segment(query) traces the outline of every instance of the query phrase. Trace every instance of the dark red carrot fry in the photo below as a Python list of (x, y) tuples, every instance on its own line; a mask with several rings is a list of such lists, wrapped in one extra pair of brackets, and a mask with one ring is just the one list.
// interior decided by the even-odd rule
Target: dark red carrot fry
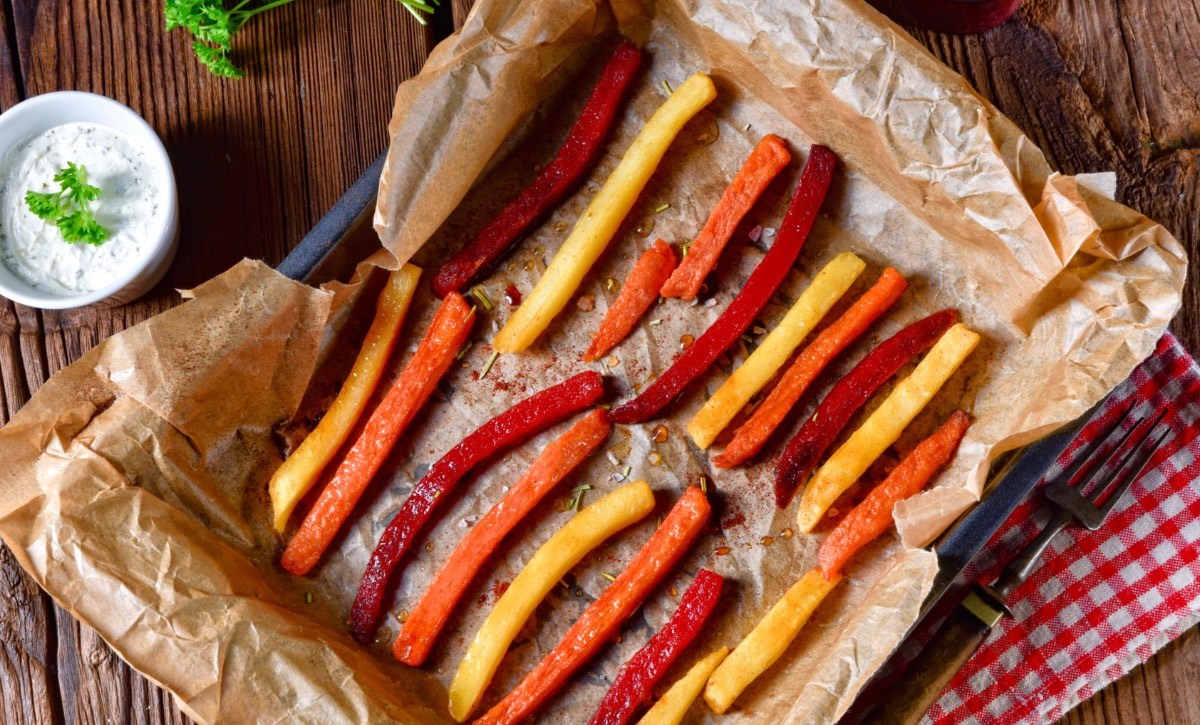
[(624, 424), (642, 422), (654, 417), (712, 365), (722, 353), (735, 343), (762, 310), (790, 270), (810, 232), (829, 186), (837, 160), (830, 149), (814, 144), (811, 149), (798, 186), (774, 245), (757, 266), (735, 299), (706, 332), (681, 354), (664, 374), (634, 399), (612, 411), (612, 421)]
[(548, 655), (502, 700), (477, 721), (475, 725), (512, 724), (526, 719), (564, 685), (568, 678), (593, 656), (616, 632), (621, 622), (628, 618), (682, 556), (708, 523), (712, 507), (699, 487), (689, 487), (656, 531), (621, 574), (578, 618), (555, 649)]
[(813, 414), (789, 443), (776, 469), (775, 495), (778, 508), (786, 508), (801, 484), (811, 476), (822, 456), (856, 411), (860, 409), (877, 389), (907, 363), (932, 346), (937, 340), (957, 319), (957, 312), (948, 309), (934, 314), (908, 326), (877, 346), (831, 389)]
[(869, 327), (874, 321), (896, 301), (907, 287), (907, 282), (895, 269), (887, 268), (873, 287), (855, 302), (840, 318), (827, 328), (801, 352), (768, 396), (739, 428), (722, 453), (712, 461), (717, 468), (728, 468), (739, 464), (758, 453), (762, 446), (822, 370)]
[(598, 402), (604, 394), (602, 375), (589, 370), (526, 398), (481, 426), (439, 459), (413, 490), (382, 535), (370, 558), (351, 610), (350, 625), (356, 640), (365, 643), (371, 641), (378, 626), (388, 583), (397, 565), (428, 521), (434, 510), (450, 491), (475, 465), (545, 429), (573, 414)]
[(496, 505), (492, 507), (461, 541), (431, 582), (407, 618), (393, 646), (395, 658), (414, 667), (423, 664), (451, 612), (472, 580), (506, 535), (560, 482), (592, 453), (609, 435), (611, 428), (605, 409), (596, 409), (548, 445), (535, 461)]
[(665, 625), (651, 638), (649, 642), (631, 657), (618, 673), (589, 725), (626, 725), (638, 708), (651, 699), (653, 688), (680, 654), (692, 643), (713, 611), (721, 593), (724, 581), (722, 576), (703, 568), (682, 596), (679, 606)]
[(614, 50), (587, 103), (555, 158), (520, 195), (478, 232), (468, 245), (441, 266), (432, 280), (433, 293), (440, 298), (451, 291), (463, 291), (473, 280), (486, 271), (511, 248), (531, 225), (554, 208), (595, 164), (602, 144), (611, 129), (617, 112), (641, 63), (642, 53), (630, 43), (623, 43)]

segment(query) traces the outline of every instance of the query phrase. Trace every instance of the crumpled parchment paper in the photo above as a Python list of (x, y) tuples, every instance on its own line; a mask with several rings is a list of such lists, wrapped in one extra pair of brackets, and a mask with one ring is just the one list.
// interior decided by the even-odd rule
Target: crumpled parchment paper
[[(200, 721), (435, 722), (446, 720), (444, 689), (488, 608), (530, 555), (565, 519), (570, 488), (590, 483), (584, 505), (626, 480), (647, 479), (659, 493), (660, 513), (703, 474), (713, 479), (714, 527), (608, 648), (540, 714), (546, 722), (579, 722), (590, 715), (616, 669), (667, 619), (697, 568), (712, 567), (732, 580), (712, 625), (669, 674), (671, 680), (714, 647), (735, 644), (790, 584), (812, 565), (823, 534), (792, 534), (794, 511), (775, 512), (769, 486), (782, 435), (751, 466), (716, 473), (685, 435), (685, 423), (747, 352), (738, 348), (659, 422), (617, 429), (605, 447), (542, 505), (468, 593), (424, 669), (403, 668), (388, 653), (400, 621), (459, 539), (566, 423), (478, 471), (452, 496), (404, 568), (378, 643), (368, 650), (350, 641), (343, 622), (365, 562), (380, 533), (428, 466), (471, 429), (523, 397), (585, 368), (579, 357), (635, 259), (658, 236), (676, 245), (690, 240), (751, 148), (767, 132), (790, 140), (796, 161), (740, 229), (719, 267), (715, 290), (695, 305), (666, 301), (600, 366), (621, 401), (666, 370), (686, 334), (698, 336), (726, 305), (770, 244), (810, 142), (829, 144), (845, 163), (801, 259), (760, 321), (769, 330), (819, 267), (840, 251), (855, 251), (869, 266), (841, 309), (891, 264), (911, 279), (911, 290), (803, 401), (787, 425), (791, 431), (830, 385), (876, 340), (937, 309), (953, 306), (984, 342), (895, 446), (900, 455), (958, 406), (977, 417), (954, 462), (930, 490), (896, 507), (898, 532), (864, 550), (782, 660), (748, 690), (725, 720), (827, 722), (837, 719), (914, 619), (937, 565), (925, 546), (978, 498), (990, 460), (1080, 415), (1147, 355), (1178, 307), (1187, 262), (1180, 246), (1162, 227), (1112, 200), (1112, 174), (1062, 177), (1012, 124), (881, 15), (859, 0), (676, 1), (645, 7), (631, 0), (481, 0), (460, 33), (439, 46), (420, 75), (400, 87), (390, 128), (392, 141), (375, 221), (383, 245), (347, 284), (318, 290), (285, 280), (259, 263), (245, 262), (194, 291), (192, 301), (108, 340), (49, 381), (0, 435), (0, 535), (41, 585)], [(282, 541), (270, 530), (265, 485), (285, 450), (308, 430), (340, 385), (369, 317), (381, 270), (411, 259), (428, 271), (466, 240), (553, 156), (619, 33), (646, 45), (647, 63), (597, 170), (484, 284), (497, 309), (481, 312), (471, 347), (402, 440), (359, 508), (360, 515), (309, 578), (285, 577), (276, 565)], [(683, 131), (577, 298), (526, 355), (501, 357), (484, 377), (491, 336), (512, 310), (502, 297), (509, 282), (527, 294), (582, 209), (665, 94), (694, 71), (711, 72), (721, 96)], [(544, 655), (654, 529), (653, 515), (590, 555), (539, 608), (510, 651), (483, 704), (493, 703)], [(422, 287), (391, 365), (399, 370), (432, 315), (434, 303)], [(698, 704), (691, 716), (713, 718)]]

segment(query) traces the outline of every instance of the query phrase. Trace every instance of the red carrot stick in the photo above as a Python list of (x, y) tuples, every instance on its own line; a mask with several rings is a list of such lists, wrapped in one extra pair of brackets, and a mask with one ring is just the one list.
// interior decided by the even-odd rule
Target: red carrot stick
[(887, 268), (873, 287), (861, 297), (835, 322), (827, 328), (801, 352), (768, 396), (755, 410), (748, 420), (741, 425), (722, 453), (713, 460), (715, 467), (727, 468), (737, 465), (755, 455), (818, 375), (847, 347), (896, 301), (908, 286), (906, 281), (895, 269)]
[(828, 579), (839, 573), (847, 560), (861, 548), (885, 532), (893, 522), (892, 512), (896, 503), (918, 493), (940, 468), (950, 460), (971, 422), (970, 416), (957, 409), (940, 428), (916, 446), (880, 484), (838, 524), (822, 544), (818, 554), (819, 567)]
[(281, 562), (281, 567), (292, 574), (303, 575), (312, 569), (350, 515), (354, 507), (403, 432), (429, 397), (454, 360), (475, 321), (471, 310), (461, 295), (454, 293), (444, 299), (416, 351), (370, 418), (284, 551)]
[(648, 643), (631, 657), (617, 674), (611, 686), (591, 720), (589, 725), (624, 725), (629, 722), (636, 710), (651, 699), (653, 688), (680, 654), (687, 648), (698, 635), (714, 609), (722, 590), (724, 581), (722, 576), (703, 568), (682, 596), (679, 606), (665, 625), (652, 637)]
[(393, 655), (400, 661), (413, 666), (423, 664), (448, 618), (470, 583), (501, 542), (545, 496), (593, 452), (609, 435), (611, 428), (605, 409), (596, 409), (547, 446), (537, 459), (496, 505), (492, 507), (460, 542), (426, 589), (418, 603), (408, 616), (393, 646)]
[(943, 310), (908, 326), (877, 346), (831, 389), (813, 414), (789, 443), (776, 469), (775, 493), (778, 508), (786, 508), (800, 485), (811, 476), (822, 456), (856, 411), (862, 407), (876, 390), (902, 367), (932, 345), (958, 319), (955, 310)]
[(565, 684), (568, 678), (593, 656), (616, 632), (620, 624), (634, 612), (645, 598), (682, 556), (708, 523), (711, 508), (701, 488), (689, 487), (656, 531), (621, 574), (578, 618), (555, 649), (548, 655), (502, 700), (477, 721), (474, 725), (495, 725), (501, 723), (515, 723), (528, 717)]
[(836, 162), (833, 152), (825, 147), (813, 145), (798, 186), (774, 245), (757, 266), (735, 299), (705, 333), (680, 355), (666, 372), (634, 399), (613, 410), (612, 421), (623, 424), (643, 422), (655, 416), (708, 369), (724, 351), (734, 344), (762, 310), (790, 270), (810, 232), (831, 181)]
[(633, 44), (623, 43), (614, 50), (588, 101), (555, 158), (520, 195), (478, 232), (468, 245), (441, 266), (431, 281), (434, 294), (441, 297), (451, 291), (462, 291), (474, 279), (493, 265), (539, 219), (552, 210), (595, 164), (602, 144), (613, 124), (617, 112), (641, 63), (642, 54)]
[(675, 267), (677, 260), (674, 251), (661, 239), (657, 239), (651, 247), (639, 258), (622, 287), (617, 298), (609, 309), (583, 359), (588, 362), (597, 360), (622, 341), (633, 329), (637, 322), (658, 297), (660, 288)]
[(359, 642), (367, 643), (372, 639), (379, 624), (388, 583), (397, 565), (428, 521), (437, 506), (466, 474), (479, 463), (599, 401), (604, 393), (602, 376), (589, 370), (526, 398), (478, 428), (436, 462), (412, 491), (381, 537), (369, 560), (350, 613), (351, 631)]
[(741, 220), (749, 211), (774, 178), (790, 163), (791, 157), (782, 139), (769, 133), (759, 142), (726, 190), (682, 262), (662, 288), (661, 296), (688, 299), (695, 298), (706, 276), (715, 267), (719, 257)]

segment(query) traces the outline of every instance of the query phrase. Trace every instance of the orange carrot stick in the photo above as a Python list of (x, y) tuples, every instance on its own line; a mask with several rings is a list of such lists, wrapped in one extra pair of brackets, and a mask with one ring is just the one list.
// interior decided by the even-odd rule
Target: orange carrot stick
[(682, 556), (708, 523), (711, 507), (700, 487), (689, 487), (652, 536), (616, 580), (578, 618), (555, 649), (524, 677), (514, 690), (477, 721), (475, 725), (493, 725), (523, 721), (542, 705), (597, 651), (613, 637), (622, 621), (629, 617)]
[(819, 566), (827, 578), (834, 577), (853, 554), (887, 530), (892, 523), (892, 511), (896, 503), (919, 492), (939, 469), (949, 461), (971, 422), (970, 416), (960, 410), (955, 410), (940, 428), (916, 446), (879, 485), (838, 524), (823, 543), (818, 555)]
[(454, 361), (474, 322), (473, 310), (459, 293), (453, 292), (445, 297), (422, 341), (386, 396), (376, 409), (284, 551), (281, 566), (290, 573), (302, 575), (311, 570), (349, 516), (353, 508), (399, 438)]
[(878, 281), (832, 324), (802, 351), (768, 396), (755, 410), (749, 419), (739, 427), (734, 437), (719, 456), (713, 458), (714, 465), (719, 468), (729, 468), (740, 464), (755, 455), (814, 380), (840, 353), (862, 334), (880, 316), (894, 304), (909, 284), (897, 270), (888, 267), (881, 275)]
[(617, 298), (609, 309), (583, 358), (587, 363), (597, 360), (622, 341), (633, 329), (637, 322), (659, 296), (659, 290), (675, 268), (677, 261), (674, 251), (661, 239), (656, 239), (653, 245), (643, 253), (636, 263), (622, 287)]
[(769, 133), (758, 144), (726, 190), (681, 263), (661, 289), (661, 296), (688, 299), (696, 298), (704, 279), (715, 266), (720, 255), (738, 225), (772, 181), (790, 162), (791, 156), (783, 140)]
[(605, 410), (597, 408), (550, 444), (504, 496), (461, 541), (428, 586), (418, 603), (409, 615), (393, 645), (393, 655), (400, 661), (413, 666), (422, 665), (453, 609), (472, 580), (506, 535), (559, 483), (594, 451), (609, 435), (612, 427)]

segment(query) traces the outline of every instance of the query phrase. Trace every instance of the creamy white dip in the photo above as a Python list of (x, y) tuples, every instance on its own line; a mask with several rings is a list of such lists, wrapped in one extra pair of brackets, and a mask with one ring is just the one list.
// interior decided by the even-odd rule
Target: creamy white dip
[[(91, 123), (72, 123), (60, 125), (17, 144), (0, 164), (0, 259), (16, 275), (39, 290), (65, 295), (93, 292), (114, 282), (147, 252), (164, 211), (157, 171), (145, 150), (130, 137), (109, 126)], [(108, 232), (108, 239), (101, 246), (65, 242), (55, 225), (32, 214), (25, 202), (26, 191), (55, 192), (61, 185), (53, 177), (70, 162), (86, 168), (88, 183), (101, 189), (101, 197), (88, 205), (98, 223)]]

